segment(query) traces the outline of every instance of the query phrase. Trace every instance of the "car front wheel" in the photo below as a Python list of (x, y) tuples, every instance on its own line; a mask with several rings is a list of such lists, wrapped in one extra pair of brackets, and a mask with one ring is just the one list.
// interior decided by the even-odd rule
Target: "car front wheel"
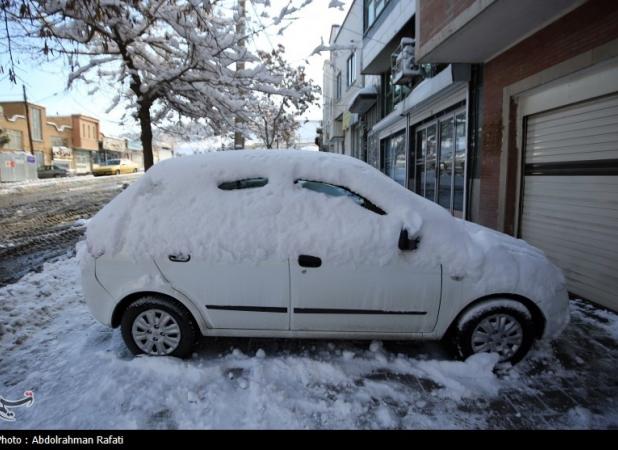
[(527, 354), (533, 343), (536, 335), (533, 319), (527, 308), (521, 303), (510, 300), (496, 300), (477, 304), (465, 312), (458, 321), (453, 338), (455, 348), (460, 357), (465, 358), (477, 353), (497, 353), (500, 357), (499, 361), (514, 364), (518, 362)]
[(153, 356), (174, 356), (183, 358), (191, 355), (198, 333), (192, 317), (184, 307), (172, 301), (152, 296), (148, 296), (140, 299), (129, 305), (122, 317), (121, 324), (121, 330), (124, 341), (133, 354), (145, 354)]

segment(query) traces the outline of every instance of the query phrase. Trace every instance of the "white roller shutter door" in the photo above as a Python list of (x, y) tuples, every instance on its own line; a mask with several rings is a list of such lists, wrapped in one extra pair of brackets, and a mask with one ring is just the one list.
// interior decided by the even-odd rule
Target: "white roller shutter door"
[(570, 291), (577, 295), (618, 311), (618, 95), (609, 95), (526, 117), (523, 201), (521, 216), (521, 237), (544, 251), (565, 273)]

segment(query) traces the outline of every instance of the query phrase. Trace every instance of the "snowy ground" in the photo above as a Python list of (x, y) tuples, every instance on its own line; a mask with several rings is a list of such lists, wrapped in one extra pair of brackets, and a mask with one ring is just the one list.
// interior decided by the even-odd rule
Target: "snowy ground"
[(0, 286), (16, 281), (30, 271), (39, 269), (44, 262), (64, 254), (82, 237), (85, 228), (79, 222), (91, 217), (123, 189), (123, 185), (137, 180), (142, 174), (98, 177), (82, 176), (63, 179), (36, 180), (31, 182), (17, 183), (3, 183), (0, 187), (0, 270)]
[[(98, 182), (103, 183), (112, 179), (110, 176), (106, 176), (96, 177), (92, 175), (81, 175), (72, 177), (56, 178), (39, 179), (31, 180), (26, 180), (18, 182), (9, 182), (0, 184), (0, 195), (25, 192), (36, 188), (53, 187), (59, 187), (70, 188), (73, 186), (82, 186), (92, 184)], [(132, 177), (136, 177), (140, 175), (132, 175)], [(120, 178), (119, 176), (114, 179)]]
[(618, 380), (615, 375), (618, 364), (618, 316), (577, 301), (572, 305), (572, 323), (559, 340), (538, 346), (523, 363), (497, 376), (492, 371), (494, 355), (479, 355), (465, 362), (450, 361), (439, 344), (218, 339), (204, 340), (192, 360), (183, 361), (171, 358), (133, 358), (124, 347), (118, 330), (106, 329), (91, 317), (83, 301), (76, 259), (70, 256), (46, 265), (41, 273), (29, 273), (17, 283), (0, 288), (0, 397), (19, 399), (25, 390), (34, 390), (35, 402), (32, 407), (15, 409), (17, 420), (11, 423), (0, 421), (0, 428), (244, 428), (618, 428)]

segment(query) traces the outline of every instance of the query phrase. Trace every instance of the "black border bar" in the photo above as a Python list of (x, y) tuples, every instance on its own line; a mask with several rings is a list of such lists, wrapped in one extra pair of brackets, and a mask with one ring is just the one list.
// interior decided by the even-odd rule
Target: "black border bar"
[(618, 175), (618, 159), (607, 159), (603, 160), (590, 160), (546, 163), (532, 163), (526, 164), (524, 172), (526, 176), (543, 175), (581, 176), (586, 175)]

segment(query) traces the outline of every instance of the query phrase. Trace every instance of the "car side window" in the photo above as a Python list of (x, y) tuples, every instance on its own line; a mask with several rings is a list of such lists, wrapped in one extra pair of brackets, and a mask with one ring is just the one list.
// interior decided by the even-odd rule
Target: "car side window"
[(370, 201), (344, 187), (335, 185), (328, 183), (316, 181), (299, 179), (294, 182), (305, 189), (334, 197), (347, 197), (351, 199), (360, 206), (374, 213), (381, 215), (386, 215), (386, 212)]
[(244, 179), (234, 181), (224, 182), (218, 185), (218, 188), (222, 190), (231, 190), (246, 189), (257, 188), (265, 186), (268, 182), (268, 178), (259, 177), (254, 178)]

